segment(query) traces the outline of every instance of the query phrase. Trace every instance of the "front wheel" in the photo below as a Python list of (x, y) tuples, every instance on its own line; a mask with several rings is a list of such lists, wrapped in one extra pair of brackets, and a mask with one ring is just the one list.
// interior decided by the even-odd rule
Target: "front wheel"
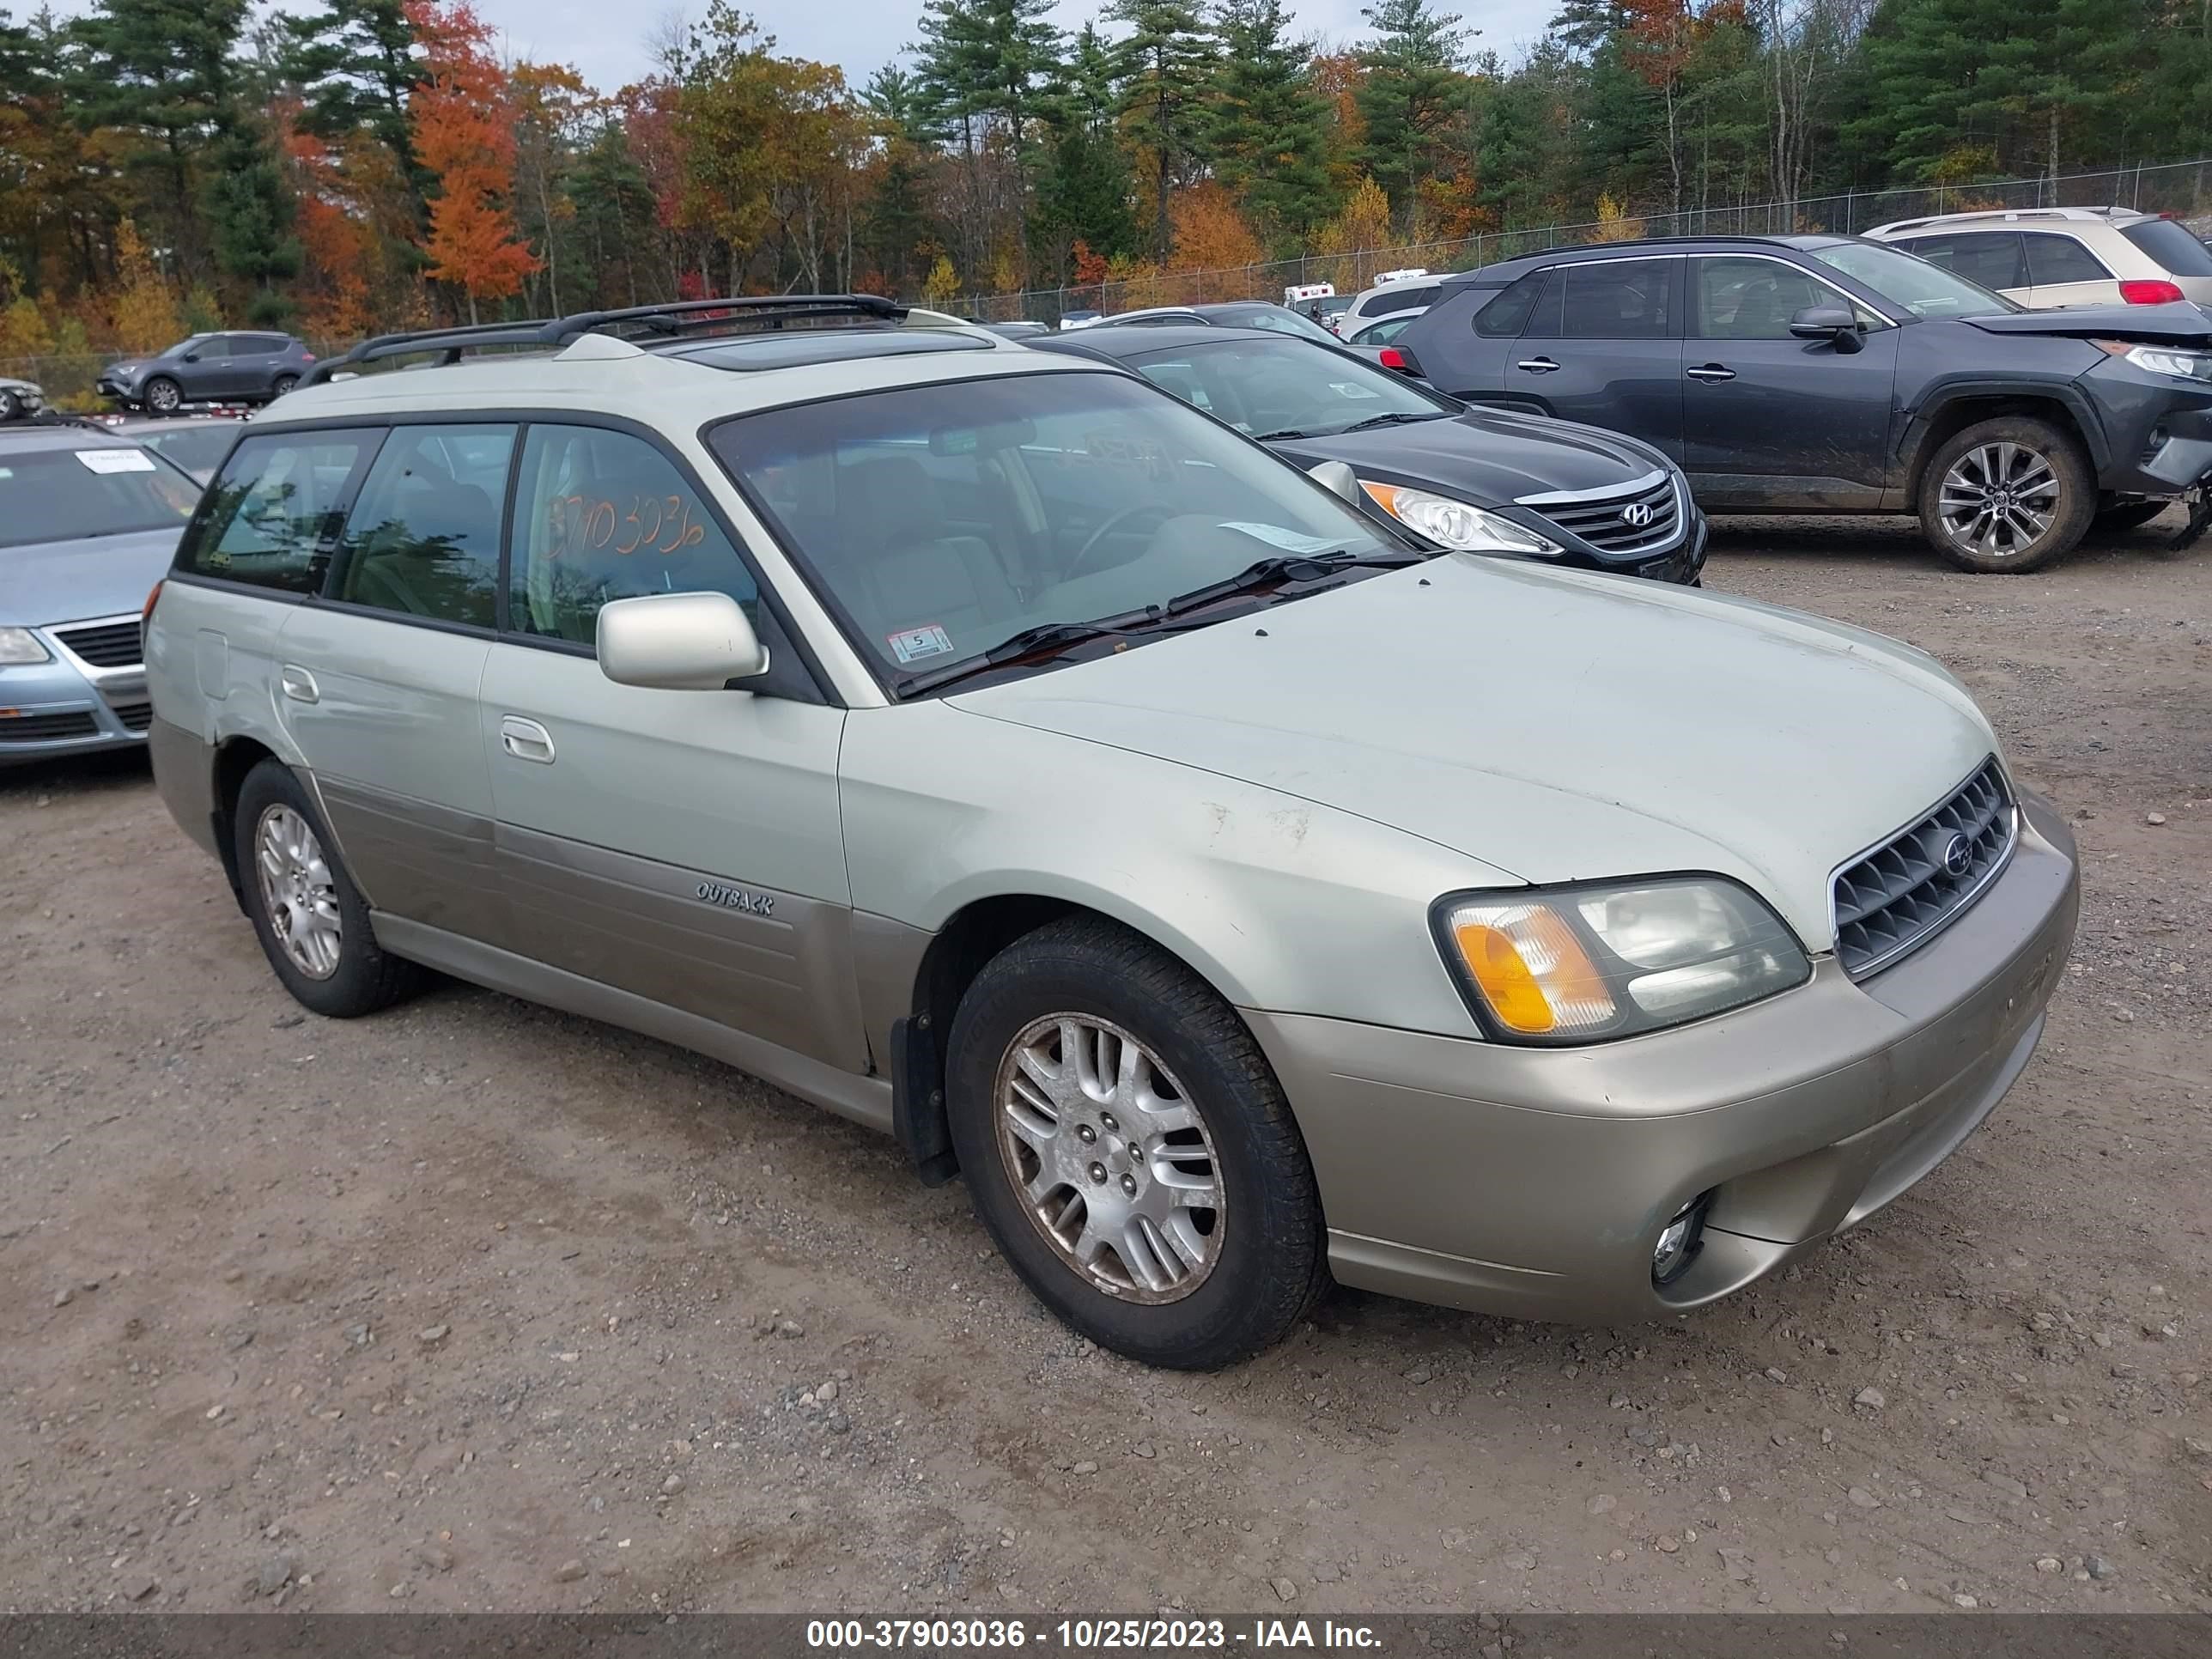
[(142, 394), (146, 407), (152, 412), (161, 415), (173, 414), (182, 404), (181, 391), (177, 382), (166, 377), (155, 377), (146, 383)]
[(293, 391), (299, 385), (299, 378), (296, 374), (284, 374), (277, 376), (272, 383), (270, 394), (271, 399), (280, 398)]
[(21, 416), (22, 412), (21, 404), (14, 392), (0, 387), (0, 424), (5, 424), (14, 422)]
[(1147, 1364), (1186, 1370), (1211, 1370), (1243, 1360), (1284, 1338), (1325, 1283), (1323, 1229), (1316, 1181), (1286, 1101), (1255, 1039), (1232, 1008), (1187, 968), (1127, 929), (1096, 917), (1052, 923), (1010, 945), (982, 969), (963, 999), (952, 1027), (946, 1077), (954, 1145), (979, 1213), (1003, 1254), (1033, 1291), (1066, 1322), (1104, 1346)]
[(1955, 434), (1935, 454), (1921, 477), (1918, 512), (1924, 535), (1938, 552), (1960, 569), (1978, 573), (2021, 573), (2037, 569), (2077, 544), (2089, 526), (2099, 498), (2088, 458), (2075, 438), (2045, 420), (2014, 416), (1977, 422)]

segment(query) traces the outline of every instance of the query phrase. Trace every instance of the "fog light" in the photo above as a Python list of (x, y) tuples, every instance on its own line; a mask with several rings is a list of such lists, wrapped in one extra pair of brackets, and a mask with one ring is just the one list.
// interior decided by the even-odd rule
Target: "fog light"
[(1662, 1287), (1676, 1279), (1686, 1269), (1702, 1249), (1702, 1232), (1711, 1195), (1710, 1192), (1701, 1194), (1679, 1212), (1661, 1233), (1656, 1247), (1653, 1260), (1653, 1282)]

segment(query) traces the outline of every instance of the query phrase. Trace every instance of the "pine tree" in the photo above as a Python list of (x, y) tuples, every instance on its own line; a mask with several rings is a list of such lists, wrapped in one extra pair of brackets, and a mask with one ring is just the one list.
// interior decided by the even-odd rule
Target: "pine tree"
[(302, 246), (293, 233), (295, 208), (265, 126), (241, 118), (227, 126), (211, 152), (212, 171), (204, 198), (217, 265), (226, 274), (253, 284), (246, 315), (252, 323), (270, 327), (289, 324), (297, 307), (276, 284), (299, 276), (302, 263)]
[(1327, 162), (1330, 107), (1314, 86), (1310, 72), (1312, 42), (1287, 38), (1291, 20), (1281, 0), (1223, 0), (1212, 20), (1221, 55), (1214, 82), (1210, 137), (1217, 176), (1239, 198), (1264, 234), (1279, 242), (1298, 237), (1327, 216), (1331, 191)]
[(1063, 44), (1060, 31), (1048, 21), (1054, 0), (926, 0), (917, 48), (919, 104), (924, 120), (958, 139), (967, 187), (967, 220), (962, 262), (972, 271), (984, 269), (1005, 228), (1003, 216), (994, 210), (994, 168), (1011, 169), (1012, 229), (1018, 246), (1026, 246), (1032, 180), (1038, 161), (1039, 119), (1051, 102)]
[(1378, 0), (1361, 14), (1382, 38), (1361, 53), (1367, 70), (1357, 97), (1367, 131), (1363, 160), (1367, 171), (1388, 192), (1403, 222), (1410, 227), (1420, 184), (1435, 168), (1435, 145), (1440, 132), (1464, 100), (1467, 80), (1462, 70), (1468, 36), (1459, 15), (1431, 11), (1427, 0)]
[(1110, 258), (1133, 253), (1139, 240), (1131, 205), (1132, 183), (1127, 161), (1113, 127), (1116, 107), (1112, 50), (1091, 25), (1086, 24), (1077, 36), (1054, 105), (1050, 154), (1040, 185), (1039, 229), (1051, 263), (1064, 273), (1076, 244), (1081, 243), (1097, 255)]
[(1106, 15), (1131, 27), (1132, 33), (1115, 47), (1116, 76), (1121, 86), (1121, 107), (1125, 134), (1147, 156), (1152, 173), (1155, 255), (1164, 262), (1173, 244), (1170, 195), (1175, 184), (1188, 177), (1206, 157), (1211, 113), (1206, 100), (1211, 78), (1213, 44), (1196, 4), (1188, 0), (1114, 0)]

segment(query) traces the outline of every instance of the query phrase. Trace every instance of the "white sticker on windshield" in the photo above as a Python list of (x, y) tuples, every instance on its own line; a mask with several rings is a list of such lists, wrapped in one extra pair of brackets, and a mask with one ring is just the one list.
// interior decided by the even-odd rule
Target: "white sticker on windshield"
[(1291, 553), (1315, 554), (1335, 550), (1341, 542), (1307, 535), (1277, 526), (1258, 523), (1231, 521), (1220, 524), (1218, 528), (1240, 532), (1264, 543)]
[(1332, 382), (1330, 387), (1342, 397), (1351, 399), (1370, 399), (1378, 398), (1381, 394), (1371, 388), (1351, 383)]
[(156, 470), (154, 459), (145, 452), (133, 447), (75, 452), (76, 459), (88, 471), (102, 476), (131, 472), (152, 472)]
[(903, 665), (927, 657), (951, 653), (954, 647), (947, 632), (941, 625), (933, 623), (903, 629), (888, 635), (887, 640), (898, 662)]

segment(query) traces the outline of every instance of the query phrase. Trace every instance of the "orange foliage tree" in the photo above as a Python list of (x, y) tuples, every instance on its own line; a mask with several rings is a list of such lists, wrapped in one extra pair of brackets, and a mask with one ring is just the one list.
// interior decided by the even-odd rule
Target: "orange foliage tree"
[(431, 261), (429, 275), (460, 289), (466, 297), (471, 323), (478, 321), (478, 301), (511, 297), (539, 263), (519, 235), (511, 207), (516, 161), (515, 117), (506, 76), (491, 48), (492, 33), (465, 0), (403, 0), (403, 11), (421, 49), (423, 76), (409, 100), (412, 142), (416, 157), (438, 183), (423, 249)]
[(1171, 271), (1224, 272), (1218, 294), (1209, 283), (1207, 298), (1249, 297), (1249, 273), (1244, 268), (1258, 265), (1266, 259), (1265, 249), (1221, 184), (1209, 181), (1183, 190), (1171, 200), (1172, 248)]

